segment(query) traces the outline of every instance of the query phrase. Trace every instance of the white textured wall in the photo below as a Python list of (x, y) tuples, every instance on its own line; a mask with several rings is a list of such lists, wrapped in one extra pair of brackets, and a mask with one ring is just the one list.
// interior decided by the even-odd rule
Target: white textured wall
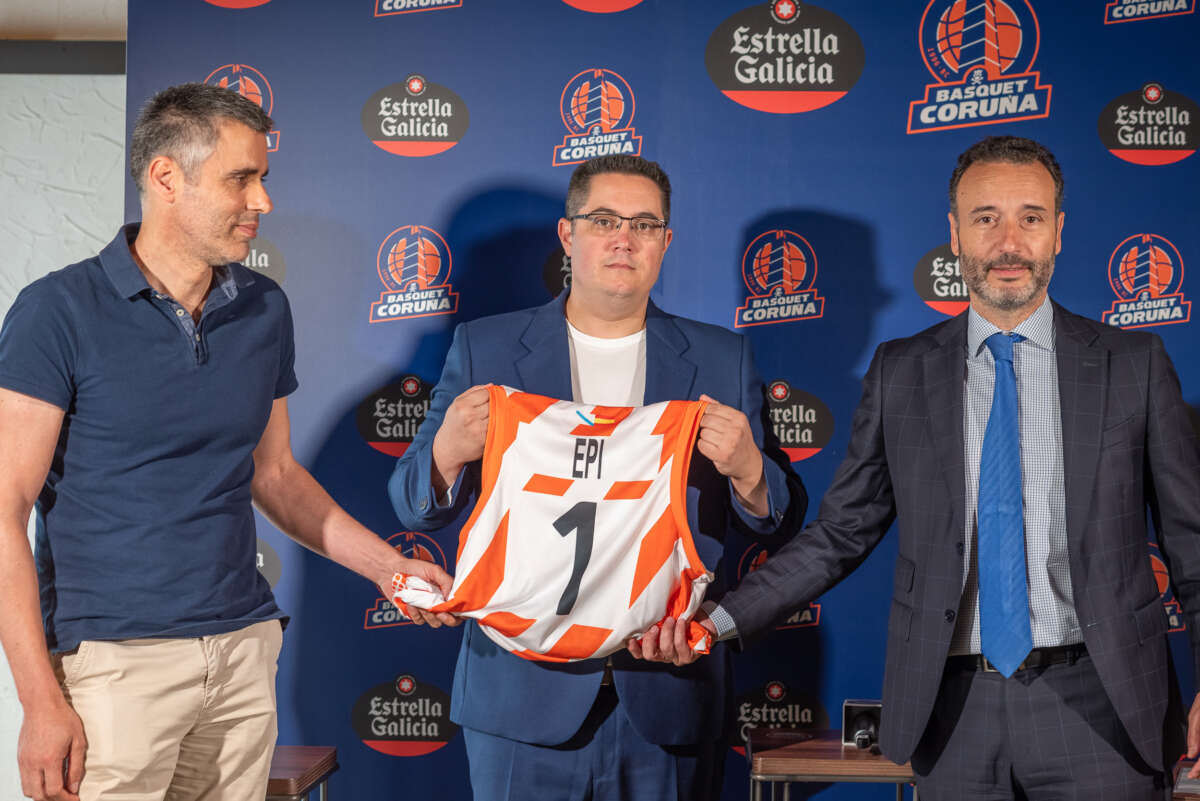
[[(0, 316), (6, 312), (17, 292), (28, 282), (52, 270), (93, 255), (109, 241), (123, 220), (125, 76), (44, 76), (0, 75)], [(21, 799), (16, 759), (16, 743), (21, 720), (21, 712), (6, 664), (0, 668), (0, 800)]]

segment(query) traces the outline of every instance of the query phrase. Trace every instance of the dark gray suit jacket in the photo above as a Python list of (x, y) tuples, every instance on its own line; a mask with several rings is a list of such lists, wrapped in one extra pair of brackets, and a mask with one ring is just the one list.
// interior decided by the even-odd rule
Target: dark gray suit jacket
[[(1159, 766), (1181, 750), (1178, 694), (1170, 668), (1165, 613), (1147, 553), (1146, 509), (1152, 513), (1158, 540), (1192, 633), (1200, 623), (1200, 447), (1172, 365), (1157, 335), (1119, 330), (1075, 315), (1054, 304), (1054, 319), (1061, 413), (1070, 575), (1084, 640), (1109, 697), (1137, 749), (1150, 765)], [(889, 623), (880, 740), (885, 755), (898, 762), (909, 760), (929, 720), (954, 628), (963, 582), (963, 543), (966, 519), (963, 426), (967, 317), (965, 313), (914, 336), (881, 344), (868, 369), (846, 456), (824, 498), (817, 519), (721, 602), (745, 638), (765, 629), (780, 615), (811, 601), (855, 569), (898, 517), (899, 545)]]

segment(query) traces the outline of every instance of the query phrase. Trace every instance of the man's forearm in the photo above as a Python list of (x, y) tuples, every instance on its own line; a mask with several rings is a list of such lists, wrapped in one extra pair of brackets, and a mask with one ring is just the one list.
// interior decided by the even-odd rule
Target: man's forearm
[(42, 625), (36, 571), (28, 543), (25, 527), (11, 518), (0, 526), (0, 581), (5, 588), (5, 612), (0, 617), (0, 637), (13, 677), (19, 700), (25, 708), (48, 702), (60, 703), (63, 697), (51, 665)]

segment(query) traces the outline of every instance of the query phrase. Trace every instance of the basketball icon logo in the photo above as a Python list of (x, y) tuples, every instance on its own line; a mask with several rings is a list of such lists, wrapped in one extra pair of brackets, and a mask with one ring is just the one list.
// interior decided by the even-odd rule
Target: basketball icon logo
[(1179, 602), (1174, 595), (1170, 582), (1169, 572), (1156, 542), (1148, 542), (1150, 566), (1161, 598), (1167, 619), (1169, 632), (1178, 632), (1185, 631), (1186, 627)]
[[(232, 63), (224, 65), (212, 71), (204, 80), (206, 84), (230, 89), (256, 103), (269, 115), (273, 114), (274, 98), (270, 83), (262, 72), (249, 65)], [(273, 128), (267, 135), (269, 153), (277, 151), (279, 146), (280, 132)]]
[(1128, 237), (1118, 245), (1109, 260), (1109, 284), (1117, 298), (1109, 310), (1102, 314), (1102, 321), (1123, 328), (1133, 328), (1172, 323), (1187, 322), (1190, 317), (1190, 302), (1182, 295), (1183, 261), (1178, 250), (1170, 241), (1160, 235), (1143, 233)]
[(211, 5), (229, 9), (246, 9), (264, 5), (270, 2), (270, 0), (204, 0)]
[(937, 82), (927, 86), (923, 99), (910, 103), (908, 134), (1048, 117), (1051, 86), (1039, 85), (1040, 74), (1032, 70), (1040, 45), (1040, 28), (1030, 0), (932, 0), (926, 7), (919, 26), (919, 50), (926, 67)]
[[(428, 561), (446, 570), (448, 566), (444, 551), (435, 539), (423, 533), (405, 531), (394, 534), (386, 539), (405, 558)], [(391, 601), (379, 595), (373, 605), (365, 611), (363, 630), (368, 630), (412, 625), (411, 621), (402, 615)]]
[(745, 284), (750, 293), (745, 305), (737, 308), (734, 326), (739, 327), (822, 317), (824, 300), (819, 296), (813, 286), (817, 273), (817, 258), (812, 248), (804, 238), (795, 232), (784, 230), (769, 230), (756, 237), (747, 248), (743, 257), (742, 271)]
[(614, 13), (626, 10), (639, 4), (643, 0), (562, 0), (568, 5), (579, 10), (594, 13)]
[(371, 323), (406, 318), (453, 313), (457, 307), (457, 296), (449, 284), (451, 257), (449, 247), (439, 233), (429, 227), (418, 225), (406, 225), (393, 230), (381, 243), (377, 258), (378, 277), (385, 288), (378, 301), (371, 304)]
[(563, 124), (569, 132), (554, 152), (553, 165), (560, 166), (579, 163), (598, 156), (618, 154), (640, 155), (641, 139), (632, 126), (635, 104), (634, 94), (628, 82), (616, 72), (601, 67), (581, 71), (569, 80), (564, 87), (560, 101), (560, 111)]

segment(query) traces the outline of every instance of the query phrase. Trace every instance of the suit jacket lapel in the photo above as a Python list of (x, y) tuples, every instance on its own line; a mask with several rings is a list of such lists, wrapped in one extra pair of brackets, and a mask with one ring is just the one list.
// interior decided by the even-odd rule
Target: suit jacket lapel
[(536, 310), (528, 326), (519, 339), (525, 352), (515, 358), (514, 364), (521, 381), (521, 390), (554, 398), (571, 400), (572, 394), (569, 348), (564, 305), (568, 293), (564, 291), (554, 300)]
[(927, 352), (924, 357), (924, 383), (934, 447), (949, 491), (954, 517), (953, 532), (965, 531), (965, 480), (963, 428), (964, 413), (963, 402), (965, 387), (967, 314), (963, 313), (936, 334), (940, 346)]
[(1074, 554), (1080, 553), (1089, 516), (1088, 512), (1095, 484), (1102, 428), (1104, 424), (1104, 390), (1109, 380), (1107, 352), (1095, 345), (1096, 334), (1078, 322), (1077, 317), (1054, 303), (1055, 345), (1061, 418), (1066, 521), (1069, 551)]
[(685, 354), (691, 344), (672, 318), (650, 302), (647, 309), (646, 376), (644, 398), (645, 404), (678, 399), (691, 399), (697, 367)]

